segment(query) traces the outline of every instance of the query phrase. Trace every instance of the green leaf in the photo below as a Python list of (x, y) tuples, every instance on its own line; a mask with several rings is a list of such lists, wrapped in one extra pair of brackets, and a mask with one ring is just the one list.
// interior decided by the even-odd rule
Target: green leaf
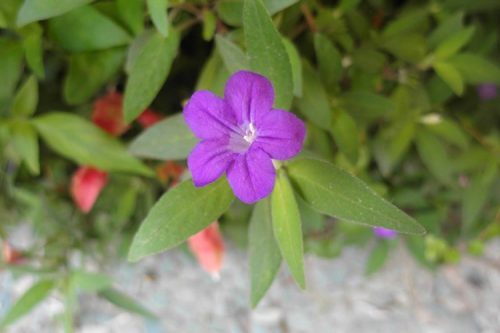
[(402, 123), (398, 123), (393, 126), (385, 128), (378, 134), (375, 140), (375, 144), (373, 150), (374, 156), (381, 172), (385, 176), (389, 176), (402, 159), (410, 147), (415, 135), (415, 129), (416, 127), (413, 121), (409, 121)]
[(39, 150), (37, 133), (31, 124), (27, 121), (23, 121), (19, 120), (12, 123), (10, 127), (12, 138), (12, 142), (16, 150), (20, 155), (32, 174), (38, 175), (40, 171), (39, 160)]
[(416, 144), (419, 155), (425, 165), (434, 176), (443, 183), (451, 183), (451, 169), (450, 160), (448, 159), (446, 149), (442, 142), (426, 129), (420, 129), (417, 133)]
[(500, 68), (494, 63), (478, 55), (469, 53), (461, 53), (449, 59), (448, 62), (458, 70), (465, 81), (472, 84), (480, 84), (486, 82), (495, 83), (500, 84)]
[(167, 250), (178, 245), (216, 220), (228, 209), (234, 197), (230, 188), (224, 177), (215, 182), (201, 188), (196, 188), (190, 178), (164, 194), (151, 209), (135, 235), (128, 256), (129, 261), (137, 261), (143, 257)]
[(116, 4), (118, 12), (122, 20), (130, 31), (135, 35), (137, 35), (143, 31), (144, 27), (144, 9), (143, 0), (117, 0)]
[(431, 131), (446, 141), (455, 145), (465, 150), (469, 145), (469, 140), (467, 136), (461, 128), (453, 121), (449, 119), (441, 118), (439, 122), (426, 124), (426, 127)]
[(387, 241), (379, 241), (371, 252), (366, 263), (365, 270), (365, 275), (370, 275), (378, 271), (384, 264), (387, 260), (389, 252), (390, 247), (390, 243)]
[(20, 26), (33, 22), (61, 15), (74, 9), (80, 7), (93, 1), (94, 0), (25, 0), (17, 16), (17, 25)]
[(289, 58), (280, 34), (276, 29), (268, 13), (261, 0), (244, 0), (243, 18), (244, 32), (250, 66), (252, 70), (261, 74), (272, 81), (275, 92), (275, 100), (274, 107), (282, 109), (289, 109), (293, 96), (293, 82), (292, 71)]
[(289, 58), (291, 66), (292, 71), (293, 87), (293, 92), (296, 97), (301, 97), (303, 89), (302, 68), (302, 63), (299, 52), (295, 46), (289, 39), (283, 38), (283, 42)]
[(87, 101), (97, 93), (120, 69), (124, 61), (125, 53), (123, 48), (113, 48), (113, 49), (98, 51), (72, 54), (69, 59), (69, 67), (64, 81), (63, 92), (65, 100), (69, 104), (80, 104)]
[(339, 4), (338, 5), (338, 9), (345, 13), (346, 13), (357, 7), (360, 2), (360, 0), (341, 0)]
[(42, 42), (43, 33), (42, 29), (39, 24), (34, 23), (24, 27), (19, 31), (23, 37), (22, 44), (24, 51), (26, 60), (31, 70), (36, 74), (38, 78), (44, 78), (45, 74), (43, 59), (43, 40)]
[(204, 10), (203, 15), (203, 25), (202, 34), (203, 38), (205, 41), (209, 41), (213, 39), (215, 33), (217, 28), (217, 18), (213, 12), (214, 11), (208, 10)]
[(0, 111), (7, 102), (12, 98), (13, 92), (16, 86), (22, 71), (22, 50), (18, 44), (8, 41), (0, 39), (0, 72), (2, 76), (2, 82), (0, 85)]
[(272, 224), (276, 241), (280, 249), (281, 254), (288, 266), (292, 275), (297, 283), (301, 288), (305, 288), (304, 264), (303, 257), (303, 244), (301, 222), (299, 209), (290, 183), (284, 170), (280, 169), (277, 173), (277, 177), (274, 189), (271, 195), (271, 208)]
[(154, 319), (157, 318), (156, 315), (133, 299), (125, 294), (113, 288), (107, 288), (99, 292), (99, 296), (107, 300), (111, 303), (129, 312), (141, 315), (141, 316)]
[(240, 70), (245, 70), (249, 69), (249, 65), (248, 60), (245, 54), (238, 46), (228, 39), (220, 35), (216, 35), (215, 39), (218, 51), (226, 67), (231, 74)]
[(455, 66), (448, 62), (441, 61), (433, 63), (433, 67), (436, 72), (441, 79), (453, 90), (455, 94), (459, 96), (463, 94), (464, 88), (464, 83), (462, 77), (460, 73)]
[[(243, 4), (244, 0), (220, 0), (216, 2), (216, 9), (219, 16), (223, 21), (231, 25), (238, 26), (242, 25), (242, 18)], [(271, 15), (272, 15), (292, 5), (299, 0), (264, 0), (264, 4)]]
[(21, 296), (16, 302), (8, 311), (0, 323), (0, 328), (4, 327), (14, 322), (31, 311), (32, 309), (48, 296), (50, 292), (54, 287), (54, 281), (48, 280), (43, 280), (36, 283)]
[(167, 17), (168, 0), (147, 0), (147, 6), (152, 20), (154, 25), (160, 34), (167, 38), (169, 31), (169, 27)]
[(424, 234), (425, 230), (411, 217), (381, 197), (360, 180), (327, 162), (311, 159), (300, 159), (290, 163), (287, 167), (290, 176), (299, 189), (305, 201), (315, 209), (323, 213), (337, 218), (341, 220), (373, 226), (379, 226), (395, 230), (402, 233), (415, 234)]
[(42, 137), (53, 150), (81, 165), (90, 165), (106, 171), (115, 171), (130, 172), (145, 175), (152, 175), (151, 170), (129, 154), (120, 142), (90, 122), (75, 115), (61, 112), (53, 112), (34, 119), (34, 124)]
[(341, 109), (337, 109), (334, 115), (331, 131), (333, 137), (340, 150), (351, 162), (355, 163), (358, 158), (358, 152), (359, 142), (358, 131), (357, 126), (354, 120), (348, 113)]
[(355, 116), (356, 119), (367, 121), (381, 117), (387, 116), (395, 112), (395, 105), (388, 97), (367, 91), (351, 91), (344, 95), (345, 106), (347, 111)]
[(210, 90), (219, 96), (223, 95), (225, 85), (230, 75), (228, 71), (225, 67), (221, 58), (217, 52), (213, 51), (211, 56), (206, 62), (199, 76), (197, 81), (195, 90)]
[(461, 30), (455, 33), (442, 42), (437, 48), (434, 53), (435, 57), (440, 60), (444, 60), (455, 54), (470, 41), (473, 36), (475, 31), (475, 27), (469, 27), (469, 28)]
[(332, 113), (328, 96), (316, 72), (307, 60), (303, 60), (303, 91), (302, 98), (296, 100), (296, 104), (301, 113), (316, 126), (329, 131), (332, 117)]
[(438, 27), (429, 35), (428, 41), (430, 47), (435, 48), (445, 40), (457, 32), (463, 29), (463, 24), (464, 12), (457, 12), (457, 13), (448, 17), (440, 23)]
[(61, 16), (54, 18), (49, 21), (49, 32), (60, 46), (66, 50), (76, 52), (100, 50), (128, 44), (131, 40), (127, 32), (111, 19), (100, 12), (92, 6), (84, 6)]
[(249, 259), (251, 290), (251, 304), (253, 308), (257, 306), (260, 301), (270, 287), (279, 269), (281, 262), (281, 257), (279, 248), (276, 243), (273, 232), (273, 227), (271, 213), (271, 203), (269, 197), (258, 202), (255, 206), (250, 220), (249, 233)]
[(18, 116), (29, 116), (35, 113), (38, 102), (38, 84), (37, 80), (34, 76), (30, 76), (24, 83), (18, 91), (14, 99), (11, 111), (12, 114)]
[(125, 90), (124, 103), (124, 116), (126, 121), (129, 122), (133, 120), (147, 108), (156, 96), (167, 78), (173, 61), (177, 53), (179, 42), (179, 34), (172, 30), (166, 38), (157, 33), (151, 35), (147, 41), (142, 46), (138, 53), (136, 58), (131, 67)]
[(97, 273), (93, 273), (80, 270), (77, 270), (71, 273), (71, 284), (72, 288), (83, 291), (88, 292), (94, 292), (102, 290), (108, 288), (112, 285), (112, 279), (104, 274)]
[(318, 66), (321, 77), (327, 88), (337, 86), (342, 74), (342, 70), (341, 55), (330, 40), (326, 37), (319, 33), (314, 34), (314, 44)]
[(408, 62), (417, 64), (423, 60), (427, 53), (427, 43), (426, 39), (422, 34), (414, 33), (408, 34), (398, 34), (387, 39), (382, 41), (381, 46), (388, 51), (398, 58)]
[(383, 32), (383, 36), (387, 38), (387, 37), (397, 35), (404, 35), (419, 29), (424, 26), (428, 20), (429, 12), (427, 9), (422, 9), (418, 10), (408, 11), (403, 14), (398, 16), (397, 19), (391, 21), (385, 28)]
[(189, 154), (193, 149), (199, 140), (193, 134), (185, 122), (182, 112), (159, 122), (141, 133), (132, 143), (129, 150), (134, 156), (164, 160), (177, 160), (186, 159)]

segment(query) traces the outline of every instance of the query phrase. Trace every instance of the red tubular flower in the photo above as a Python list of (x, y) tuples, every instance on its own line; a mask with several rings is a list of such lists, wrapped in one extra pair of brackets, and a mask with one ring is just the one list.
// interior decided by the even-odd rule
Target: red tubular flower
[(124, 122), (123, 111), (123, 97), (120, 93), (112, 91), (97, 100), (94, 104), (93, 112), (91, 117), (94, 123), (105, 131), (114, 136), (119, 136), (125, 132), (130, 127)]
[(70, 192), (75, 203), (82, 212), (87, 213), (91, 210), (101, 191), (106, 184), (108, 176), (106, 172), (90, 167), (80, 167), (74, 174), (72, 178)]
[(143, 113), (141, 113), (137, 119), (137, 121), (143, 128), (147, 128), (153, 125), (163, 119), (164, 117), (150, 109), (146, 109)]
[(218, 223), (215, 222), (206, 228), (188, 239), (188, 244), (190, 249), (197, 259), (202, 268), (216, 278), (218, 277), (222, 264), (224, 249), (224, 244), (219, 230)]

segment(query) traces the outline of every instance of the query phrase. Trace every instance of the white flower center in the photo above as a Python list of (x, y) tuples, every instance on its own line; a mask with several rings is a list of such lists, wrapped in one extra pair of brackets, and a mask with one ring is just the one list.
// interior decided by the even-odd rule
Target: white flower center
[(245, 132), (244, 139), (247, 143), (252, 144), (255, 140), (257, 136), (256, 130), (253, 124), (251, 123), (249, 123), (247, 128)]

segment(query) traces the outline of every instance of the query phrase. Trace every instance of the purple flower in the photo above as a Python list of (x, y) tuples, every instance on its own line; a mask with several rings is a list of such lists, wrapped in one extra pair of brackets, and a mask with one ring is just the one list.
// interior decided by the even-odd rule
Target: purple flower
[(392, 239), (396, 237), (397, 236), (397, 232), (394, 230), (389, 229), (381, 227), (377, 227), (373, 228), (373, 231), (376, 236), (383, 239)]
[(188, 164), (195, 186), (200, 187), (213, 182), (226, 172), (229, 183), (236, 196), (245, 203), (253, 203), (269, 195), (273, 190), (275, 179), (275, 169), (271, 159), (284, 160), (294, 157), (302, 148), (306, 130), (303, 122), (293, 114), (283, 110), (273, 109), (274, 91), (271, 82), (263, 76), (247, 71), (239, 71), (231, 76), (226, 84), (223, 99), (208, 91), (195, 92), (185, 107), (184, 116), (187, 123), (196, 136), (201, 140), (189, 155)]
[(481, 100), (489, 100), (494, 99), (497, 95), (497, 88), (495, 84), (490, 84), (486, 83), (478, 86), (477, 87), (477, 91), (479, 96)]

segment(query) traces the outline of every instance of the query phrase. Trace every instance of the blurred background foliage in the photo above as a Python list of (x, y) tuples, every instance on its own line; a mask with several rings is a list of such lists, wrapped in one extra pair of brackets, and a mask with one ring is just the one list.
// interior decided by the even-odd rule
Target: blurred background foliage
[[(94, 103), (110, 91), (125, 92), (125, 118), (131, 120), (148, 107), (168, 118), (182, 110), (182, 105), (195, 89), (211, 89), (220, 95), (229, 73), (248, 67), (242, 27), (243, 0), (196, 1), (126, 0), (1, 0), (0, 5), (0, 231), (4, 252), (0, 267), (18, 274), (34, 274), (40, 278), (26, 305), (3, 321), (7, 325), (55, 288), (64, 293), (69, 313), (62, 319), (69, 330), (77, 292), (94, 292), (127, 310), (148, 316), (153, 314), (113, 288), (107, 275), (83, 271), (88, 260), (102, 266), (112, 258), (125, 257), (132, 235), (159, 195), (175, 181), (158, 157), (141, 162), (127, 151), (127, 146), (143, 129), (135, 123), (120, 138), (104, 134), (90, 121)], [(265, 0), (265, 4), (283, 38), (293, 71), (293, 110), (308, 122), (307, 150), (362, 178), (379, 193), (414, 217), (429, 231), (425, 237), (401, 235), (392, 239), (376, 238), (369, 228), (325, 218), (301, 203), (306, 252), (334, 259), (346, 245), (366, 246), (372, 253), (365, 267), (368, 275), (379, 269), (397, 242), (405, 245), (418, 262), (430, 269), (460, 260), (461, 252), (480, 256), (485, 242), (500, 235), (500, 104), (496, 88), (500, 81), (499, 22), (500, 2), (495, 0), (369, 1)], [(89, 214), (80, 212), (70, 196), (71, 177), (79, 165), (92, 165), (108, 172), (108, 182)], [(220, 221), (224, 237), (245, 248), (251, 207), (235, 202)], [(30, 241), (19, 246), (13, 235), (21, 224), (30, 224)], [(147, 144), (135, 140), (129, 151), (138, 156), (149, 157)], [(144, 87), (134, 98), (126, 90), (126, 85)], [(167, 146), (169, 133), (163, 133)]]

